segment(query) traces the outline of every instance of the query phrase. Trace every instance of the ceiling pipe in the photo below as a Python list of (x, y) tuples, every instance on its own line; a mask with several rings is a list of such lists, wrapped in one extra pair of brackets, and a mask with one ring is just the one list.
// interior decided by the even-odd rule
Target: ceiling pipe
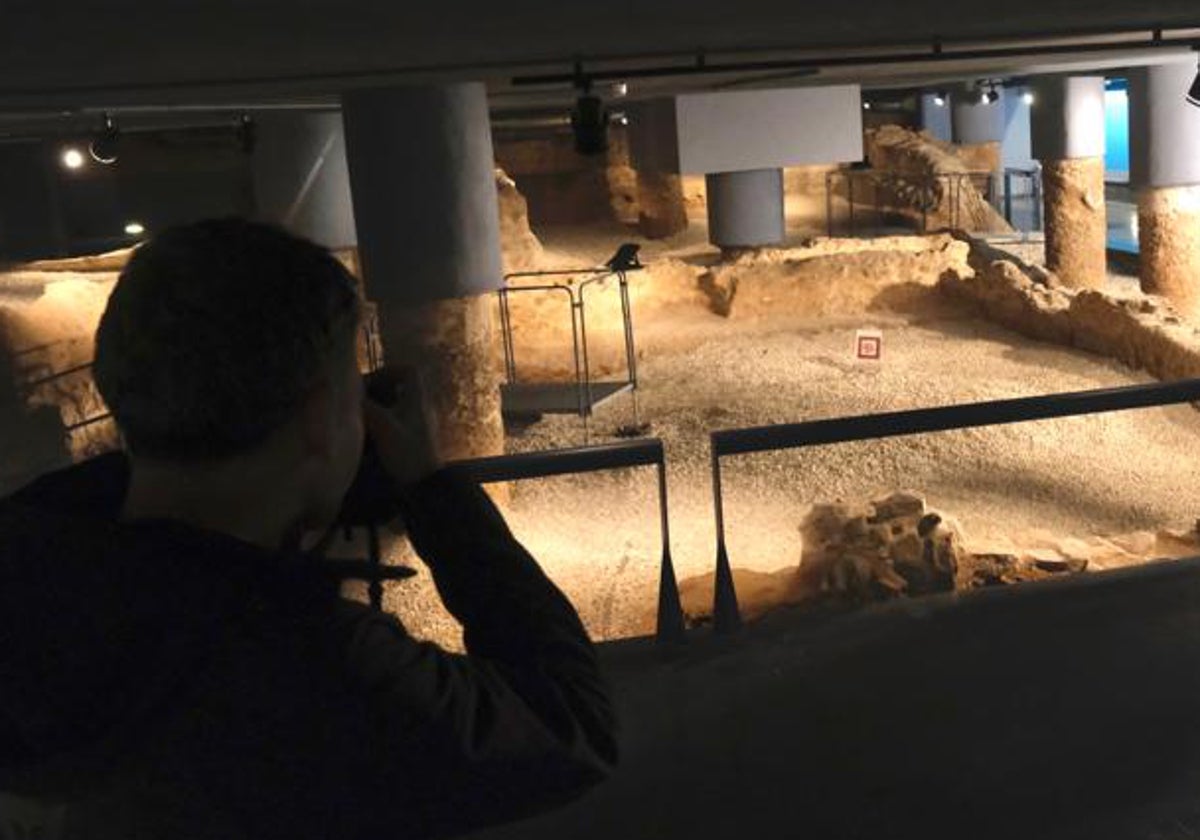
[[(952, 49), (941, 38), (934, 38), (927, 48), (908, 51), (850, 55), (827, 55), (793, 59), (712, 62), (701, 51), (692, 65), (667, 65), (588, 71), (584, 74), (593, 81), (609, 81), (646, 78), (782, 71), (794, 71), (796, 76), (816, 75), (823, 68), (938, 62), (1034, 57), (1052, 55), (1081, 55), (1127, 50), (1195, 48), (1200, 41), (1200, 35), (1188, 29), (1191, 34), (1168, 38), (1162, 30), (1156, 30), (1138, 38), (1118, 38), (1123, 33), (1112, 33), (1113, 40), (1098, 40), (1096, 35), (1080, 36), (1079, 40), (1068, 39), (1049, 41), (1044, 38), (1004, 39), (1027, 42), (1001, 47), (973, 47), (965, 45)], [(570, 84), (578, 80), (580, 71), (577, 65), (571, 72), (514, 76), (510, 82), (515, 87)]]

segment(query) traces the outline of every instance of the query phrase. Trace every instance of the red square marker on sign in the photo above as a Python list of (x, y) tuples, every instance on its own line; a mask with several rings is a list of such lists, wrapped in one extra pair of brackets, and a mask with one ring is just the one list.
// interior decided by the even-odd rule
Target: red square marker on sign
[(856, 332), (855, 353), (856, 359), (868, 361), (882, 361), (883, 341), (882, 333), (877, 330), (860, 330)]

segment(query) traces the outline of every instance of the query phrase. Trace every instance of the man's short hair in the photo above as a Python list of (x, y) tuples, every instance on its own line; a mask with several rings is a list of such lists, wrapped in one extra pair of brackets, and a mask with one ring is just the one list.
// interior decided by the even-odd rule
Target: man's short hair
[(168, 229), (137, 249), (118, 279), (96, 333), (95, 380), (133, 455), (168, 460), (212, 460), (250, 451), (295, 414), (337, 351), (353, 342), (359, 309), (355, 279), (328, 250), (273, 227), (238, 219), (221, 219)]

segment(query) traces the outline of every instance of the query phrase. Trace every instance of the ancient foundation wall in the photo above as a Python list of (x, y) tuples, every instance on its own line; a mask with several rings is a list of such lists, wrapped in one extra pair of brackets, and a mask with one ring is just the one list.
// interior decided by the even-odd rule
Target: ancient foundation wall
[(969, 272), (949, 271), (941, 278), (939, 289), (954, 299), (968, 303), (983, 316), (1027, 337), (1104, 355), (1163, 380), (1200, 377), (1200, 330), (1184, 319), (1165, 299), (1145, 296), (1125, 298), (1094, 290), (1074, 290), (1063, 287), (1054, 275), (979, 242), (972, 242)]

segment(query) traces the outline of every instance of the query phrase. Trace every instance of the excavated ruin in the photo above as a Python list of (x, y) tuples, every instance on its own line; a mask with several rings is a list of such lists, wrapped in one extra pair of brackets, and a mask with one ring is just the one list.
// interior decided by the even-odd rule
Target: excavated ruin
[[(796, 247), (721, 255), (707, 248), (656, 246), (646, 270), (629, 274), (642, 377), (642, 415), (667, 446), (675, 559), (688, 618), (701, 624), (711, 608), (713, 545), (706, 434), (713, 429), (1145, 381), (1137, 370), (1162, 379), (1200, 375), (1200, 332), (1162, 299), (1111, 290), (1071, 290), (1041, 266), (960, 234), (937, 236), (806, 240)], [(819, 450), (799, 461), (789, 453), (750, 458), (731, 479), (731, 552), (743, 610), (751, 617), (790, 604), (855, 603), (1073, 574), (1195, 552), (1194, 523), (1200, 499), (1184, 482), (1179, 454), (1189, 451), (1200, 428), (1195, 412), (1185, 406), (1101, 420), (1096, 426), (1058, 425), (977, 435), (951, 434), (937, 445), (918, 440)], [(39, 376), (83, 364), (91, 357), (91, 333), (126, 251), (98, 257), (25, 266), (0, 279), (0, 326), (7, 368), (0, 403), (6, 431), (29, 443), (3, 465), (8, 484), (105, 445), (63, 429), (98, 407), (86, 376), (30, 389)], [(503, 503), (514, 529), (576, 603), (598, 639), (650, 633), (659, 554), (652, 484), (635, 472), (565, 478), (514, 486)], [(514, 335), (521, 377), (533, 380), (571, 379), (570, 318), (552, 294), (513, 296)], [(507, 270), (601, 262), (616, 246), (611, 235), (567, 252), (533, 234), (528, 206), (510, 178), (496, 173)], [(458, 630), (423, 577), (387, 587), (387, 604), (421, 635), (456, 646)], [(617, 372), (624, 363), (619, 302), (612, 279), (588, 293), (593, 373)], [(443, 346), (495, 356), (491, 301), (481, 297), (451, 320)], [(486, 446), (518, 451), (582, 444), (579, 418), (547, 417)], [(867, 367), (851, 358), (852, 336), (859, 327), (878, 328), (886, 338), (883, 364)], [(616, 402), (594, 418), (591, 442), (600, 442), (627, 420), (628, 404)], [(1089, 493), (1076, 499), (1061, 495), (1063, 458), (1089, 472)], [(489, 414), (499, 409), (447, 391), (450, 408)], [(1115, 446), (1136, 439), (1142, 459), (1136, 476)], [(490, 391), (500, 371), (472, 364), (491, 380), (469, 383), (470, 395)], [(415, 563), (403, 541), (387, 540), (390, 560)], [(968, 475), (988, 475), (990, 484), (959, 483)], [(815, 184), (825, 169), (792, 175)], [(913, 495), (879, 502), (906, 487)]]

